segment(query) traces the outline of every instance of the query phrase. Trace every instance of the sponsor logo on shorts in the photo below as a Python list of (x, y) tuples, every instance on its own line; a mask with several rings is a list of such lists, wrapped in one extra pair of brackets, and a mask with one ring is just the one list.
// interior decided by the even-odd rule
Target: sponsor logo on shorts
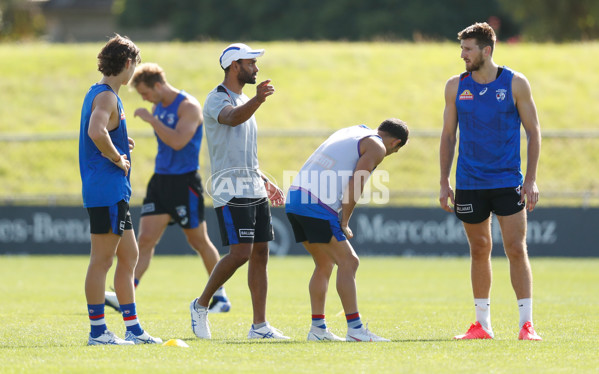
[(254, 236), (255, 230), (253, 229), (239, 229), (239, 237), (253, 238)]
[(154, 212), (155, 210), (155, 204), (153, 203), (147, 203), (142, 206), (141, 213), (147, 213)]
[[(521, 186), (519, 186), (515, 188), (516, 193), (520, 196), (521, 196)], [(518, 206), (522, 206), (525, 205), (524, 201), (518, 200), (517, 204)]]
[(187, 212), (186, 207), (185, 205), (183, 205), (175, 207), (176, 212), (179, 217), (183, 217), (187, 216)]
[(473, 208), (472, 204), (456, 204), (456, 212), (462, 214), (474, 213), (473, 212)]
[(119, 225), (119, 229), (120, 231), (124, 231), (125, 229), (125, 221), (123, 220), (124, 221), (120, 221)]

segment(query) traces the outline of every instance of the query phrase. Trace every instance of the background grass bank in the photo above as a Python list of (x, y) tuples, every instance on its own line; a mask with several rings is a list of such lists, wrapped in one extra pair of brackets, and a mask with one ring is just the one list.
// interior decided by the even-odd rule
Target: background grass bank
[[(309, 134), (319, 131), (321, 135), (314, 137), (260, 138), (259, 145), (260, 167), (280, 180), (284, 170), (297, 170), (328, 133), (342, 127), (363, 123), (375, 128), (384, 118), (397, 117), (407, 121), (414, 134), (409, 145), (397, 155), (384, 161), (380, 168), (390, 172), (393, 203), (427, 205), (436, 203), (435, 195), (438, 191), (438, 137), (417, 136), (425, 132), (440, 133), (444, 103), (443, 92), (446, 79), (464, 70), (458, 43), (342, 43), (254, 42), (252, 46), (266, 49), (266, 55), (260, 59), (258, 81), (271, 78), (277, 92), (256, 113), (261, 135), (283, 130), (299, 130)], [(0, 49), (0, 134), (78, 134), (81, 104), (88, 87), (101, 78), (96, 67), (96, 56), (102, 44), (49, 45), (45, 44), (1, 44)], [(500, 44), (495, 51), (495, 61), (524, 73), (531, 83), (543, 131), (596, 131), (599, 112), (599, 74), (591, 64), (582, 64), (575, 56), (584, 56), (587, 62), (599, 58), (599, 43), (574, 44)], [(4, 155), (0, 160), (0, 198), (36, 195), (66, 195), (78, 198), (80, 191), (77, 152), (77, 139), (40, 142), (0, 142)], [(541, 192), (599, 192), (599, 174), (592, 172), (599, 162), (599, 138), (574, 139), (552, 138), (544, 141), (537, 181)], [(216, 62), (225, 43), (142, 44), (142, 60), (156, 62), (164, 67), (169, 81), (175, 86), (191, 93), (203, 102), (208, 92), (221, 82), (224, 74)], [(124, 87), (119, 91), (124, 103), (130, 131), (139, 135), (133, 158), (132, 182), (134, 191), (133, 202), (140, 202), (152, 172), (156, 146), (148, 125), (132, 115), (138, 106), (151, 107), (135, 93)], [(204, 180), (210, 173), (205, 144), (201, 159)], [(568, 204), (573, 202), (557, 199), (552, 204)], [(252, 85), (244, 90), (250, 97), (254, 93)], [(412, 193), (407, 200), (399, 197), (407, 191)], [(427, 196), (421, 199), (413, 197), (419, 192)]]

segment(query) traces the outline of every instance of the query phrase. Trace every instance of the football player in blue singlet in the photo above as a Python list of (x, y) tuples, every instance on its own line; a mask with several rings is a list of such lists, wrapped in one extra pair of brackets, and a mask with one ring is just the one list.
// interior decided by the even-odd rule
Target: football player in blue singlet
[[(532, 211), (538, 201), (539, 192), (536, 183), (537, 168), (541, 145), (541, 133), (535, 105), (529, 83), (525, 76), (506, 67), (499, 67), (493, 60), (496, 37), (493, 29), (486, 23), (476, 23), (458, 33), (458, 38), (461, 42), (461, 57), (466, 63), (466, 72), (448, 79), (445, 90), (445, 106), (440, 147), (440, 204), (445, 211), (454, 212), (463, 223), (470, 247), (471, 261), (471, 279), (477, 320), (464, 335), (457, 335), (454, 339), (490, 339), (494, 337), (490, 321), (491, 255), (492, 250), (491, 213), (495, 213), (501, 229), (505, 252), (509, 260), (511, 282), (515, 292), (520, 315), (519, 330), (519, 340), (541, 340), (533, 328), (532, 313), (532, 274), (526, 248), (526, 223), (527, 211)], [(527, 157), (526, 174), (522, 176), (520, 154), (520, 127), (521, 123), (527, 135)], [(456, 189), (455, 196), (450, 183), (450, 175), (456, 144), (458, 126), (460, 136), (456, 176)], [(448, 204), (448, 198), (454, 206)]]
[[(140, 58), (139, 50), (132, 41), (117, 34), (104, 47), (98, 55), (98, 69), (103, 75), (102, 79), (91, 87), (85, 97), (81, 112), (79, 156), (83, 201), (90, 217), (91, 249), (90, 261), (85, 282), (85, 290), (91, 327), (87, 345), (120, 345), (162, 343), (161, 339), (152, 337), (142, 329), (137, 318), (133, 274), (138, 259), (138, 249), (129, 214), (129, 202), (131, 193), (130, 176), (130, 151), (134, 145), (133, 140), (128, 137), (124, 110), (118, 94), (120, 86), (128, 83)], [(117, 262), (114, 278), (114, 284), (126, 327), (125, 339), (119, 338), (107, 329), (104, 314), (104, 299), (106, 276), (116, 254)]]
[[(154, 63), (144, 63), (137, 67), (130, 83), (143, 98), (153, 104), (152, 113), (144, 108), (137, 108), (134, 114), (152, 126), (158, 143), (154, 174), (148, 184), (146, 196), (143, 203), (138, 236), (139, 258), (135, 271), (135, 287), (149, 267), (156, 246), (169, 223), (176, 223), (182, 228), (188, 242), (202, 258), (209, 275), (220, 258), (219, 253), (209, 238), (204, 217), (204, 206), (202, 182), (198, 173), (203, 119), (201, 105), (193, 96), (170, 85), (162, 68)], [(215, 292), (208, 310), (213, 313), (229, 311), (231, 306), (222, 286)], [(118, 303), (113, 293), (106, 292), (106, 303), (118, 309)]]

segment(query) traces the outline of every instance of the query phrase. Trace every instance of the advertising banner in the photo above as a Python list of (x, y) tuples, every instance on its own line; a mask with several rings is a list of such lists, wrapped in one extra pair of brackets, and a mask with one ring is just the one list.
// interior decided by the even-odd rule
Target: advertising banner
[[(462, 224), (454, 215), (437, 208), (403, 208), (399, 207), (379, 208), (358, 207), (353, 214), (350, 225), (355, 235), (351, 242), (358, 255), (427, 256), (468, 256), (469, 250)], [(1, 206), (0, 211), (0, 254), (73, 254), (88, 255), (90, 248), (89, 220), (86, 210), (81, 207), (11, 206)], [(599, 257), (599, 208), (538, 208), (529, 214), (527, 240), (529, 256)], [(270, 245), (272, 255), (307, 255), (301, 244), (296, 244), (283, 208), (272, 208), (272, 220), (276, 239)], [(156, 250), (156, 255), (174, 255), (193, 254), (180, 228), (174, 225), (167, 228)], [(207, 207), (205, 213), (209, 236), (221, 253), (227, 253), (228, 248), (222, 247), (214, 209)], [(494, 216), (492, 220), (493, 256), (504, 255), (500, 228), (497, 220)], [(139, 222), (140, 207), (132, 207), (131, 212), (136, 233)]]

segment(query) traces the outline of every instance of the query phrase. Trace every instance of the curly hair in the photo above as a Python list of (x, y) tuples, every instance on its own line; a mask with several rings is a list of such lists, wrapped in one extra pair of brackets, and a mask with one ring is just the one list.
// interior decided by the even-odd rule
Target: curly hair
[(152, 88), (157, 83), (165, 84), (166, 80), (166, 76), (164, 71), (158, 64), (154, 63), (143, 63), (136, 68), (130, 83), (131, 87), (137, 87), (140, 83), (144, 83), (147, 87)]
[(466, 28), (458, 33), (457, 39), (461, 41), (462, 40), (474, 38), (478, 47), (482, 49), (487, 46), (491, 46), (491, 53), (494, 49), (496, 40), (496, 36), (494, 30), (488, 23), (484, 22), (482, 23), (476, 23)]
[(138, 63), (141, 61), (139, 48), (128, 38), (115, 33), (115, 36), (110, 39), (97, 56), (98, 60), (98, 70), (106, 76), (115, 76), (122, 72), (125, 67), (127, 60), (130, 59)]
[(401, 147), (407, 143), (409, 135), (409, 130), (407, 124), (403, 121), (399, 119), (395, 118), (389, 118), (384, 121), (379, 125), (378, 130), (388, 133), (391, 136), (397, 139), (401, 139)]

